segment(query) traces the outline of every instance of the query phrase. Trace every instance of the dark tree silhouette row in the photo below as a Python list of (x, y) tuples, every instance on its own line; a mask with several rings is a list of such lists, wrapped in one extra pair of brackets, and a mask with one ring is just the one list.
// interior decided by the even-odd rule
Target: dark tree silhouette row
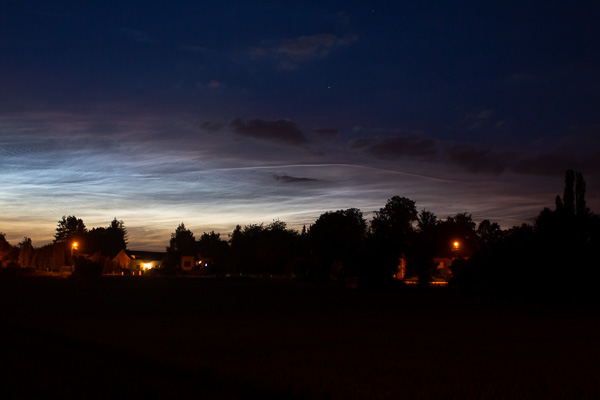
[[(533, 225), (526, 224), (506, 230), (488, 220), (476, 224), (469, 213), (460, 213), (442, 220), (428, 210), (417, 211), (415, 201), (395, 195), (367, 221), (360, 210), (355, 208), (327, 212), (318, 217), (313, 224), (299, 232), (287, 227), (285, 222), (277, 221), (267, 224), (238, 225), (225, 241), (215, 232), (203, 233), (199, 240), (182, 222), (173, 233), (161, 268), (153, 273), (167, 274), (180, 273), (181, 256), (192, 256), (206, 261), (196, 268), (198, 273), (212, 274), (285, 276), (313, 280), (356, 278), (365, 285), (391, 281), (398, 272), (399, 263), (405, 260), (406, 276), (418, 278), (418, 282), (424, 286), (433, 279), (450, 279), (450, 285), (464, 289), (492, 292), (507, 291), (522, 293), (533, 289), (555, 291), (557, 287), (569, 292), (596, 280), (598, 274), (594, 251), (599, 248), (600, 219), (587, 208), (585, 199), (586, 185), (581, 173), (567, 170), (563, 195), (556, 198), (554, 211), (546, 207), (539, 213)], [(35, 250), (27, 238), (15, 249), (0, 235), (0, 258), (4, 266), (15, 265), (39, 269), (55, 269), (72, 260), (73, 249), (70, 244), (78, 240), (83, 245), (75, 253), (97, 254), (96, 261), (104, 262), (104, 271), (111, 270), (110, 259), (127, 245), (127, 233), (122, 221), (115, 218), (107, 228), (97, 228), (87, 231), (82, 221), (72, 215), (59, 220), (54, 243)], [(434, 263), (435, 256), (455, 259), (450, 271), (437, 269)], [(452, 247), (455, 242), (460, 244), (460, 249)]]
[(598, 249), (600, 249), (600, 218), (587, 207), (585, 199), (586, 184), (581, 173), (568, 170), (565, 177), (565, 188), (562, 196), (556, 196), (555, 209), (545, 208), (539, 213), (533, 225), (524, 224), (502, 232), (499, 239), (486, 244), (468, 260), (456, 263), (452, 283), (457, 286), (470, 291), (493, 293), (505, 293), (510, 292), (519, 295), (547, 295), (561, 299), (568, 298), (595, 297), (600, 276), (600, 265), (598, 261)]
[[(94, 262), (101, 265), (100, 271), (107, 272), (112, 272), (115, 268), (111, 261), (116, 254), (127, 246), (127, 233), (123, 222), (114, 218), (107, 228), (102, 227), (94, 228), (88, 231), (83, 221), (73, 216), (64, 216), (58, 222), (53, 243), (37, 248), (33, 247), (31, 239), (27, 237), (16, 247), (10, 246), (2, 234), (0, 238), (0, 259), (4, 267), (16, 267), (47, 271), (59, 271), (62, 266), (72, 265), (77, 261), (81, 263), (87, 263), (82, 259), (78, 260), (78, 256), (83, 254), (92, 255)], [(4, 253), (1, 249), (6, 249)]]
[[(484, 219), (477, 226), (469, 213), (460, 213), (440, 221), (432, 212), (425, 210), (418, 212), (414, 201), (400, 196), (393, 197), (367, 222), (361, 211), (355, 208), (325, 212), (313, 224), (299, 232), (288, 228), (284, 222), (278, 221), (268, 224), (237, 226), (227, 242), (213, 232), (203, 234), (199, 241), (195, 241), (193, 234), (182, 223), (173, 234), (168, 250), (171, 259), (170, 272), (177, 268), (176, 261), (181, 254), (199, 254), (212, 260), (212, 273), (290, 275), (299, 278), (325, 280), (331, 277), (358, 277), (363, 284), (382, 282), (392, 279), (403, 257), (406, 261), (406, 276), (418, 278), (419, 283), (426, 286), (433, 278), (450, 279), (451, 286), (473, 291), (522, 293), (546, 291), (555, 293), (558, 288), (565, 293), (571, 293), (586, 285), (595, 284), (598, 272), (594, 251), (599, 248), (600, 219), (587, 208), (585, 198), (586, 187), (582, 174), (568, 169), (565, 179), (565, 188), (562, 196), (557, 196), (555, 209), (544, 208), (532, 224), (525, 224), (504, 230), (496, 223)], [(455, 260), (449, 271), (436, 268), (434, 257), (447, 257)], [(453, 248), (453, 242), (460, 243), (460, 248)]]

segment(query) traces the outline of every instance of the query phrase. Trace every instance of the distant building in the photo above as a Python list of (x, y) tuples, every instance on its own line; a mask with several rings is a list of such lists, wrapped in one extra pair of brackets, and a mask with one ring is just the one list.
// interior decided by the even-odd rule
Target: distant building
[(119, 267), (120, 271), (128, 271), (134, 273), (160, 267), (167, 253), (161, 252), (138, 251), (130, 250), (122, 250), (112, 259)]
[(181, 256), (181, 269), (184, 271), (189, 271), (193, 269), (195, 267), (196, 263), (196, 257), (192, 255), (187, 255), (189, 256)]
[[(437, 286), (446, 286), (452, 276), (451, 264), (457, 259), (461, 259), (468, 260), (469, 256), (460, 255), (456, 252), (432, 258), (435, 266), (435, 270), (432, 273), (430, 285)], [(394, 279), (402, 280), (405, 284), (412, 285), (417, 285), (419, 280), (416, 275), (410, 276), (406, 276), (406, 270), (407, 260), (403, 255), (399, 260), (399, 263), (397, 271), (394, 275)]]
[(434, 256), (433, 261), (436, 266), (436, 270), (439, 272), (446, 273), (451, 276), (451, 272), (450, 267), (452, 263), (456, 258), (444, 257), (435, 257)]
[(398, 264), (397, 269), (395, 274), (393, 274), (393, 278), (399, 280), (404, 280), (406, 276), (406, 270), (407, 260), (403, 253), (402, 253), (398, 259)]

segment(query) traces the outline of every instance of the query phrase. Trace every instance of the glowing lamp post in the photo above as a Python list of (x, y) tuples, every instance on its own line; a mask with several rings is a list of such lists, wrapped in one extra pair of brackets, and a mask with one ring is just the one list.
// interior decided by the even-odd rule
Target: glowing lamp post
[(455, 241), (452, 243), (452, 247), (453, 259), (459, 258), (460, 257), (460, 253), (459, 251), (461, 247), (461, 243), (459, 241)]
[(452, 242), (452, 253), (454, 253), (454, 258), (460, 257), (459, 253), (460, 247), (460, 243), (458, 240), (454, 240), (456, 241)]
[(75, 266), (75, 261), (73, 257), (74, 252), (78, 249), (78, 242), (73, 242), (71, 248), (71, 255), (73, 267)]

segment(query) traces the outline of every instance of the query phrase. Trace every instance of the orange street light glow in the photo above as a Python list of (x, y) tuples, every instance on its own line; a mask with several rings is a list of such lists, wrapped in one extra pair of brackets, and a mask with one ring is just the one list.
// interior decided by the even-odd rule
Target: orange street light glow
[(72, 249), (77, 249), (78, 245), (78, 243), (77, 242), (73, 242), (72, 247), (74, 248)]

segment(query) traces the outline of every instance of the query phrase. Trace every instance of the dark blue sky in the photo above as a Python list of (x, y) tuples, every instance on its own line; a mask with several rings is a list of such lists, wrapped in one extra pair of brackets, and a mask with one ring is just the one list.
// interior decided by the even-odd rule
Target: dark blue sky
[(459, 4), (444, 2), (293, 2), (148, 2), (58, 2), (2, 1), (0, 7), (0, 163), (4, 183), (0, 203), (4, 211), (0, 227), (12, 241), (30, 235), (38, 245), (51, 239), (58, 218), (74, 213), (90, 226), (104, 226), (116, 215), (130, 229), (131, 247), (161, 248), (181, 221), (198, 235), (205, 231), (231, 232), (235, 224), (258, 223), (278, 218), (295, 227), (311, 223), (321, 212), (357, 206), (367, 213), (379, 208), (393, 195), (407, 196), (442, 218), (466, 210), (478, 221), (487, 217), (507, 227), (530, 220), (543, 207), (552, 205), (554, 195), (561, 192), (565, 168), (581, 170), (588, 182), (588, 202), (596, 212), (600, 203), (600, 46), (599, 7), (555, 2), (503, 2)]

